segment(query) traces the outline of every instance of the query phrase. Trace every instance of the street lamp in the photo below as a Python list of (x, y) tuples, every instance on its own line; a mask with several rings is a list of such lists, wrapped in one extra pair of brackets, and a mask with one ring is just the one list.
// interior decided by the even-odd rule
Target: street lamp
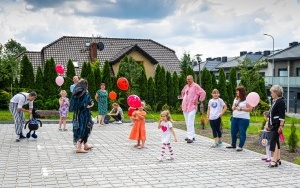
[(266, 34), (262, 34), (270, 37), (271, 37), (273, 42), (273, 49), (272, 62), (273, 66), (272, 64), (273, 68), (272, 72), (273, 70), (272, 75), (272, 86), (274, 84), (274, 80), (273, 80), (275, 75), (275, 71), (274, 66), (275, 68), (274, 61), (274, 39), (272, 35)]
[(195, 55), (198, 62), (199, 68), (198, 79), (199, 77), (199, 84), (201, 87), (201, 65), (200, 65), (202, 60), (200, 56), (202, 56), (202, 54), (197, 54)]

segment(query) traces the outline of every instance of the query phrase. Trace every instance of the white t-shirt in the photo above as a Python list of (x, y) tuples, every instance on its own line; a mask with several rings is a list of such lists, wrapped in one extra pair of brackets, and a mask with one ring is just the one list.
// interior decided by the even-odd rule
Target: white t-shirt
[[(33, 101), (31, 101), (28, 99), (29, 95), (29, 93), (23, 93), (21, 94), (19, 93), (15, 95), (13, 96), (15, 97), (11, 98), (10, 102), (15, 103), (19, 104), (18, 105), (18, 108), (22, 108), (25, 105), (29, 103), (29, 108), (33, 108)], [(25, 98), (24, 96), (25, 94)]]
[(209, 120), (214, 120), (219, 118), (219, 116), (221, 113), (225, 104), (223, 100), (220, 98), (216, 99), (212, 98), (214, 99), (210, 99), (208, 105), (210, 108)]
[[(233, 111), (232, 117), (237, 118), (250, 119), (250, 112), (240, 111), (236, 109), (236, 110)], [(237, 106), (238, 107), (242, 108), (246, 108), (247, 103), (246, 100), (239, 102), (237, 101), (239, 100), (234, 99), (234, 100), (233, 104)]]
[(162, 121), (161, 124), (162, 128), (161, 126), (162, 135), (161, 133), (161, 139), (162, 143), (166, 143), (164, 144), (170, 143), (171, 137), (171, 133), (170, 128), (172, 128), (172, 123), (169, 121)]

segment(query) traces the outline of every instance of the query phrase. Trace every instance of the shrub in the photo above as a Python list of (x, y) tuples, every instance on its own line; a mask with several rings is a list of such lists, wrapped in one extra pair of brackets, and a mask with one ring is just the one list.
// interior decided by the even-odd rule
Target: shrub
[(166, 104), (165, 103), (162, 107), (162, 110), (169, 110), (170, 112), (170, 106)]
[(298, 137), (296, 133), (296, 128), (294, 124), (294, 121), (291, 126), (291, 133), (289, 137), (288, 142), (289, 149), (291, 152), (295, 152), (297, 147), (298, 141)]
[(8, 106), (10, 98), (10, 93), (7, 92), (3, 90), (0, 90), (0, 109), (8, 109)]

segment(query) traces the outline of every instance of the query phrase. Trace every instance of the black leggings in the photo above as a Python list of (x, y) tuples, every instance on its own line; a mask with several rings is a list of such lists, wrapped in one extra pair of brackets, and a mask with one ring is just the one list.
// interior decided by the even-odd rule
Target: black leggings
[(211, 127), (213, 134), (214, 138), (220, 137), (219, 138), (223, 137), (222, 136), (222, 133), (220, 128), (221, 124), (221, 119), (220, 117), (217, 119), (213, 120), (209, 120), (210, 122)]

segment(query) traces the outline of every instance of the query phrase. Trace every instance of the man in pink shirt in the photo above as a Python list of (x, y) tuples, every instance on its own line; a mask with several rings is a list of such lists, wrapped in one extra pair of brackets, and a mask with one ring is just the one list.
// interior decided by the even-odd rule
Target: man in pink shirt
[(182, 109), (184, 116), (187, 129), (187, 137), (186, 139), (187, 143), (192, 143), (194, 139), (195, 135), (195, 131), (194, 126), (195, 115), (197, 111), (197, 107), (200, 102), (204, 101), (205, 97), (206, 97), (206, 93), (198, 84), (194, 83), (193, 78), (193, 76), (189, 75), (188, 75), (186, 79), (187, 83), (181, 92), (182, 104)]

